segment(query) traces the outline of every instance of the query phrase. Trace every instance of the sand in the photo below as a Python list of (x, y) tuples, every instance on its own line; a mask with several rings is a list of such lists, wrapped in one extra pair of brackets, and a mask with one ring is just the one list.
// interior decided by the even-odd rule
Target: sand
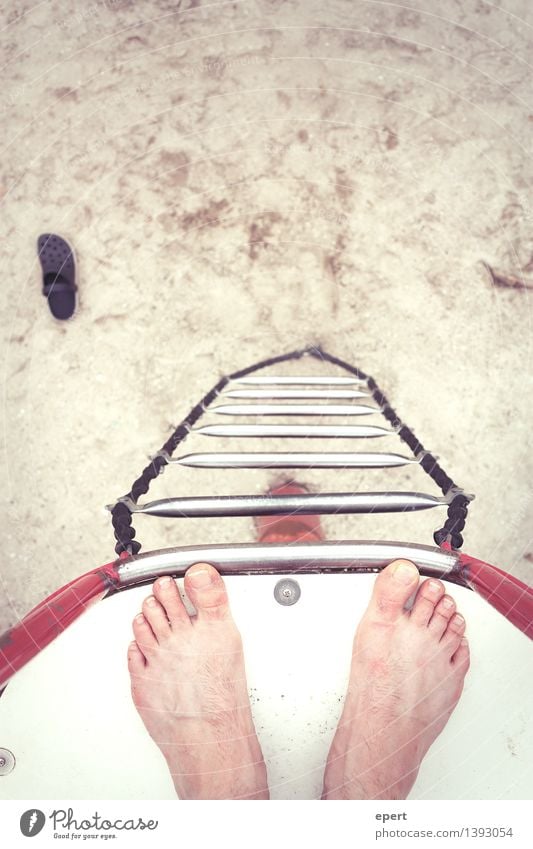
[[(22, 1), (3, 14), (1, 111), (4, 130), (1, 189), (4, 272), (1, 337), (3, 393), (1, 631), (66, 580), (113, 558), (113, 535), (105, 505), (122, 495), (184, 414), (222, 374), (302, 345), (317, 344), (373, 374), (403, 418), (466, 490), (475, 493), (464, 548), (531, 582), (533, 547), (531, 535), (533, 458), (530, 451), (533, 257), (530, 142), (533, 123), (530, 82), (533, 18), (527, 0), (387, 3), (367, 2), (222, 2), (188, 9), (189, 3), (102, 1), (91, 3)], [(74, 320), (54, 321), (41, 292), (35, 240), (42, 231), (64, 234), (76, 248), (79, 273), (79, 308)], [(144, 549), (184, 543), (252, 540), (251, 519), (172, 521), (144, 517), (137, 522)], [(325, 522), (329, 538), (388, 538), (430, 543), (439, 520), (433, 512), (414, 517), (329, 517)], [(258, 493), (276, 477), (265, 472), (191, 472), (172, 468), (155, 483), (154, 494)], [(417, 468), (412, 472), (315, 473), (300, 478), (321, 489), (434, 488)], [(191, 442), (186, 451), (215, 447)]]

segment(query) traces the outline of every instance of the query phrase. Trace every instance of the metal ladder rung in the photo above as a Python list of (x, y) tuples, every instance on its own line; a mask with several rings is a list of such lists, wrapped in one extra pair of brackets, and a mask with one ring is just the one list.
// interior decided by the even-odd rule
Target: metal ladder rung
[(419, 460), (392, 453), (353, 452), (323, 453), (300, 452), (290, 453), (243, 452), (239, 453), (214, 453), (205, 453), (190, 454), (175, 458), (170, 458), (167, 462), (189, 467), (202, 468), (244, 468), (248, 469), (271, 468), (383, 468), (418, 464)]
[(418, 492), (366, 492), (364, 493), (330, 493), (274, 496), (268, 495), (179, 497), (163, 499), (143, 504), (136, 504), (128, 498), (122, 499), (132, 512), (168, 518), (194, 518), (212, 516), (257, 516), (306, 513), (316, 515), (364, 513), (385, 513), (423, 510), (449, 504), (449, 499)]
[(380, 426), (346, 425), (266, 425), (259, 424), (240, 425), (208, 425), (191, 429), (191, 433), (206, 436), (235, 437), (271, 437), (340, 438), (355, 438), (382, 437), (396, 434), (397, 430), (384, 428)]
[(366, 384), (366, 380), (355, 377), (345, 377), (339, 376), (335, 377), (309, 376), (302, 375), (298, 376), (272, 376), (261, 376), (237, 378), (232, 380), (232, 383), (254, 385), (292, 385), (296, 386), (301, 385), (359, 385)]
[(222, 398), (260, 400), (264, 399), (271, 400), (281, 399), (298, 400), (325, 400), (340, 399), (349, 400), (370, 397), (369, 393), (356, 390), (330, 389), (313, 389), (309, 390), (297, 389), (275, 389), (269, 390), (259, 389), (255, 390), (247, 389), (241, 389), (239, 390), (226, 390), (218, 396)]
[(267, 544), (255, 543), (195, 546), (188, 546), (143, 553), (124, 559), (118, 568), (120, 586), (125, 587), (151, 581), (164, 574), (181, 578), (192, 564), (200, 562), (212, 563), (223, 575), (240, 574), (287, 574), (364, 572), (377, 572), (395, 559), (407, 559), (415, 562), (423, 576), (443, 578), (464, 584), (458, 565), (458, 552), (412, 543), (385, 541), (347, 540), (316, 543)]
[(292, 405), (278, 404), (231, 404), (227, 405), (219, 405), (209, 408), (209, 412), (225, 415), (242, 416), (281, 416), (285, 415), (294, 416), (351, 416), (368, 415), (380, 413), (381, 409), (375, 406), (342, 404), (311, 404), (307, 405), (301, 404)]

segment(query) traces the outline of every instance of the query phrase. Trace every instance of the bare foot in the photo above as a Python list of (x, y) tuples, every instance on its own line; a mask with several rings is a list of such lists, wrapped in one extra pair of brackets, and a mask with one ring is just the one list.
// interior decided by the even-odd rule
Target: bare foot
[(329, 754), (324, 779), (323, 799), (405, 799), (414, 784), (422, 759), (447, 722), (460, 697), (469, 663), (469, 648), (464, 636), (465, 621), (455, 610), (455, 602), (446, 594), (442, 582), (432, 579), (421, 582), (411, 613), (404, 611), (404, 604), (417, 588), (419, 577), (416, 567), (408, 561), (394, 561), (377, 576), (371, 601), (355, 635), (349, 685), (343, 712)]
[(196, 564), (185, 573), (185, 589), (197, 612), (197, 616), (189, 616), (173, 579), (164, 577), (154, 582), (153, 593), (143, 603), (142, 612), (133, 622), (135, 640), (128, 649), (128, 665), (131, 677), (133, 701), (149, 733), (166, 758), (179, 799), (269, 799), (266, 768), (252, 719), (246, 680), (241, 638), (230, 612), (224, 582), (216, 570), (208, 564)]

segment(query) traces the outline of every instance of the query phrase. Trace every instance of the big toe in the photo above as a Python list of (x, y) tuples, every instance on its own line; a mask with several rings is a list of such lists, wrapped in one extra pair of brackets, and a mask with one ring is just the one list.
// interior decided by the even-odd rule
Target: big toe
[(406, 560), (396, 560), (383, 569), (376, 579), (368, 611), (372, 616), (372, 618), (386, 622), (394, 622), (403, 614), (405, 604), (418, 586), (419, 578), (418, 568), (411, 562)]
[(197, 563), (190, 567), (185, 574), (185, 589), (197, 612), (199, 620), (204, 619), (218, 620), (230, 618), (229, 604), (225, 585), (223, 580), (215, 568), (208, 563)]

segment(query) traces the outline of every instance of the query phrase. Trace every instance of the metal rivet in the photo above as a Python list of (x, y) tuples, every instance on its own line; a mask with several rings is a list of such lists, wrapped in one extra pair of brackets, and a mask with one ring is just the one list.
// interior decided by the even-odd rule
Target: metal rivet
[(301, 589), (298, 583), (292, 579), (281, 579), (276, 585), (274, 589), (274, 596), (277, 602), (285, 606), (289, 606), (295, 604), (299, 599), (301, 595)]
[(12, 752), (4, 748), (0, 748), (0, 776), (9, 774), (13, 770), (15, 766), (15, 758)]

